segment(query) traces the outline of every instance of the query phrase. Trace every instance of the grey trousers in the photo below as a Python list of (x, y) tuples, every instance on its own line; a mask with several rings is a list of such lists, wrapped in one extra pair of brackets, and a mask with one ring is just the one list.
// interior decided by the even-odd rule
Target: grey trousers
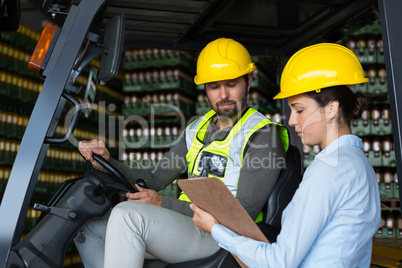
[(133, 201), (127, 201), (119, 204), (109, 213), (100, 219), (93, 219), (86, 222), (83, 227), (83, 233), (77, 235), (74, 241), (86, 268), (97, 268), (101, 267), (112, 268), (138, 268), (143, 267), (144, 259), (159, 259), (169, 263), (175, 263), (207, 257), (215, 253), (220, 248), (210, 234), (200, 231), (194, 224), (191, 218), (171, 210), (156, 206)]

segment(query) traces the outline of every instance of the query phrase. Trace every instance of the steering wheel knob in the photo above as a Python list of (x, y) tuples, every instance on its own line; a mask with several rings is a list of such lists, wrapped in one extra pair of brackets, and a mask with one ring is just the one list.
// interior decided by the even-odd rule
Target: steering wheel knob
[(148, 187), (147, 182), (146, 184), (145, 180), (141, 179), (139, 179), (136, 181), (136, 185), (137, 184), (141, 187), (147, 189)]

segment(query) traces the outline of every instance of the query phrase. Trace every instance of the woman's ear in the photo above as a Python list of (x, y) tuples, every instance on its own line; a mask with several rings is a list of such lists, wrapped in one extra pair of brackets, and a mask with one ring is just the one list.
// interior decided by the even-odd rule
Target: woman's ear
[(338, 116), (339, 106), (339, 102), (337, 101), (331, 101), (326, 105), (325, 109), (326, 113), (326, 118), (329, 119), (337, 118)]

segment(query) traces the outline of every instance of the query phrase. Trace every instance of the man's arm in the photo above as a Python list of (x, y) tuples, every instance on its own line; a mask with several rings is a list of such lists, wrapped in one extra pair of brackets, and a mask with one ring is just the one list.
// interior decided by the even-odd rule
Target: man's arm
[[(111, 157), (110, 162), (133, 184), (139, 179), (143, 179), (147, 182), (148, 188), (157, 191), (161, 190), (178, 178), (185, 172), (187, 171), (187, 163), (186, 159), (187, 149), (185, 141), (185, 136), (181, 135), (178, 141), (158, 163), (153, 169), (143, 169), (131, 168), (116, 160)], [(161, 205), (161, 207), (167, 208), (189, 216), (193, 216), (193, 213), (189, 206), (190, 203), (168, 196), (164, 196)]]
[[(111, 164), (115, 166), (124, 176), (125, 178), (133, 184), (139, 179), (143, 179), (147, 182), (148, 188), (157, 191), (161, 190), (171, 183), (181, 175), (187, 168), (187, 164), (185, 158), (185, 153), (183, 154), (182, 142), (180, 140), (176, 145), (172, 147), (169, 151), (157, 164), (157, 165), (150, 169), (132, 168), (126, 165), (119, 161), (112, 158), (110, 160)], [(187, 150), (184, 146), (185, 151)]]
[(268, 125), (254, 134), (250, 140), (245, 152), (242, 169), (241, 170), (236, 197), (253, 219), (256, 219), (259, 214), (266, 203), (273, 189), (281, 170), (284, 166), (286, 153), (277, 129), (276, 125)]

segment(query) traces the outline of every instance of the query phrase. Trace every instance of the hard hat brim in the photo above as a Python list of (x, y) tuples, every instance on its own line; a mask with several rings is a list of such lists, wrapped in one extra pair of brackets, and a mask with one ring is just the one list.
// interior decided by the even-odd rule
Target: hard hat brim
[(275, 95), (273, 99), (281, 99), (290, 97), (302, 94), (309, 92), (315, 91), (321, 89), (323, 89), (334, 86), (346, 85), (350, 85), (361, 84), (369, 82), (369, 79), (367, 78), (363, 78), (359, 80), (354, 82), (355, 83), (335, 83), (325, 86), (318, 88), (313, 88), (305, 90), (300, 90), (296, 92), (295, 91), (291, 92), (286, 91), (282, 91)]
[(204, 78), (197, 75), (194, 78), (194, 83), (197, 85), (213, 82), (221, 81), (226, 80), (235, 79), (242, 76), (250, 73), (257, 69), (255, 63), (251, 63), (250, 66), (251, 64), (250, 68), (245, 71), (231, 74), (224, 74), (212, 76), (204, 77)]

